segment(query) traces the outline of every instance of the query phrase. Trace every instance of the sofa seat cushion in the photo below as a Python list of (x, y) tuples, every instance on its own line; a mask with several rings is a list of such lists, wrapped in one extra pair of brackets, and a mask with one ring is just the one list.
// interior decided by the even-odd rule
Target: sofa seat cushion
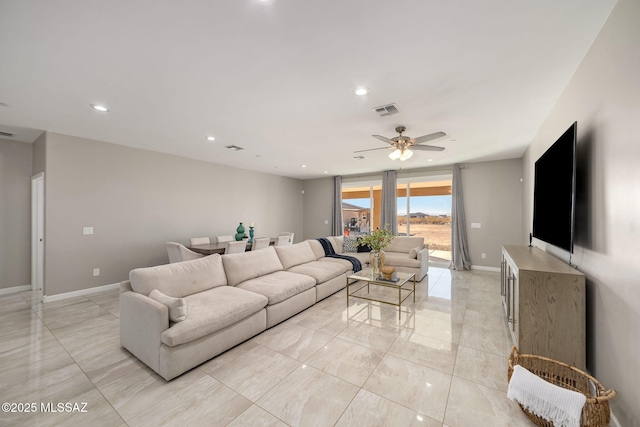
[(270, 246), (262, 250), (251, 251), (235, 254), (229, 254), (222, 256), (222, 261), (229, 286), (235, 286), (242, 282), (275, 272), (284, 270), (284, 269), (273, 246)]
[(165, 344), (172, 347), (192, 341), (232, 325), (264, 308), (268, 302), (265, 296), (229, 286), (223, 286), (185, 297), (187, 305), (188, 315), (184, 321), (172, 325), (161, 334), (161, 341)]
[(409, 267), (420, 268), (421, 264), (419, 260), (409, 257), (408, 253), (391, 252), (385, 251), (385, 259), (384, 264), (387, 265), (399, 267)]
[(248, 280), (236, 286), (238, 288), (265, 296), (268, 300), (268, 305), (273, 305), (283, 301), (306, 290), (313, 288), (316, 284), (315, 279), (309, 276), (285, 271), (279, 271), (250, 280)]
[(215, 254), (199, 259), (145, 268), (138, 268), (131, 271), (129, 275), (132, 289), (136, 292), (147, 296), (155, 289), (168, 296), (178, 298), (208, 290), (215, 287), (228, 285), (220, 254)]
[(348, 267), (343, 264), (337, 263), (330, 263), (317, 261), (313, 261), (305, 264), (301, 264), (293, 267), (288, 270), (290, 272), (302, 274), (315, 278), (316, 284), (320, 284), (339, 276), (347, 271), (351, 269), (351, 265), (347, 260)]
[(408, 254), (413, 249), (417, 247), (421, 249), (424, 247), (424, 237), (417, 237), (399, 236), (394, 238), (390, 244), (383, 250), (386, 252), (400, 252)]
[(288, 270), (292, 267), (310, 262), (316, 260), (316, 257), (311, 247), (307, 241), (304, 241), (296, 244), (283, 246), (276, 246), (274, 248), (282, 265), (284, 270)]

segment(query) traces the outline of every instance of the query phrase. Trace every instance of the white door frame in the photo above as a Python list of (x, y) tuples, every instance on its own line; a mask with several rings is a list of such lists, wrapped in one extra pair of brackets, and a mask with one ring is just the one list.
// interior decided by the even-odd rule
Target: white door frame
[(31, 282), (32, 290), (43, 289), (44, 279), (44, 185), (44, 171), (32, 177), (31, 188)]

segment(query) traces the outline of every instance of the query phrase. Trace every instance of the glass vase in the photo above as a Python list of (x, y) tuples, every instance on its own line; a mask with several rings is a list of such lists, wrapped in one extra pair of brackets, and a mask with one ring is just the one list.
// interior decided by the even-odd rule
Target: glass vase
[(369, 262), (374, 276), (380, 275), (380, 268), (384, 266), (385, 253), (382, 249), (377, 251), (373, 250), (369, 254)]

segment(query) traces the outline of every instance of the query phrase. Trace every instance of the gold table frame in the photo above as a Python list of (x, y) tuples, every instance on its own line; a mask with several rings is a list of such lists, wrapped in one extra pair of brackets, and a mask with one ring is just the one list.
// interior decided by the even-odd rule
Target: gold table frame
[[(371, 268), (367, 268), (346, 277), (347, 301), (347, 308), (349, 305), (349, 297), (357, 298), (397, 306), (398, 308), (398, 318), (401, 319), (401, 305), (407, 298), (413, 294), (413, 301), (415, 304), (415, 288), (416, 282), (415, 277), (415, 273), (408, 273), (398, 272), (394, 273), (398, 278), (397, 282), (386, 281), (374, 276)], [(398, 289), (398, 303), (385, 301), (379, 298), (356, 295), (356, 293), (367, 286), (367, 294), (369, 294), (369, 285), (374, 285)], [(359, 281), (365, 281), (367, 283), (350, 292), (349, 286)], [(413, 282), (413, 289), (403, 287), (411, 281)], [(402, 291), (410, 292), (402, 299)]]

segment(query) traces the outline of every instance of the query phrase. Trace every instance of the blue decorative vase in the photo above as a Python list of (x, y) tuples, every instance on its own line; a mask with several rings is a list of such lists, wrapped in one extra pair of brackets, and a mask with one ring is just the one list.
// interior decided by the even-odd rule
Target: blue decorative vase
[(240, 223), (236, 230), (237, 234), (235, 235), (235, 239), (236, 241), (240, 241), (243, 239), (245, 231), (245, 229), (241, 221)]
[(248, 242), (253, 243), (254, 241), (254, 228), (255, 227), (251, 226), (249, 228), (249, 234), (250, 238), (249, 238)]

